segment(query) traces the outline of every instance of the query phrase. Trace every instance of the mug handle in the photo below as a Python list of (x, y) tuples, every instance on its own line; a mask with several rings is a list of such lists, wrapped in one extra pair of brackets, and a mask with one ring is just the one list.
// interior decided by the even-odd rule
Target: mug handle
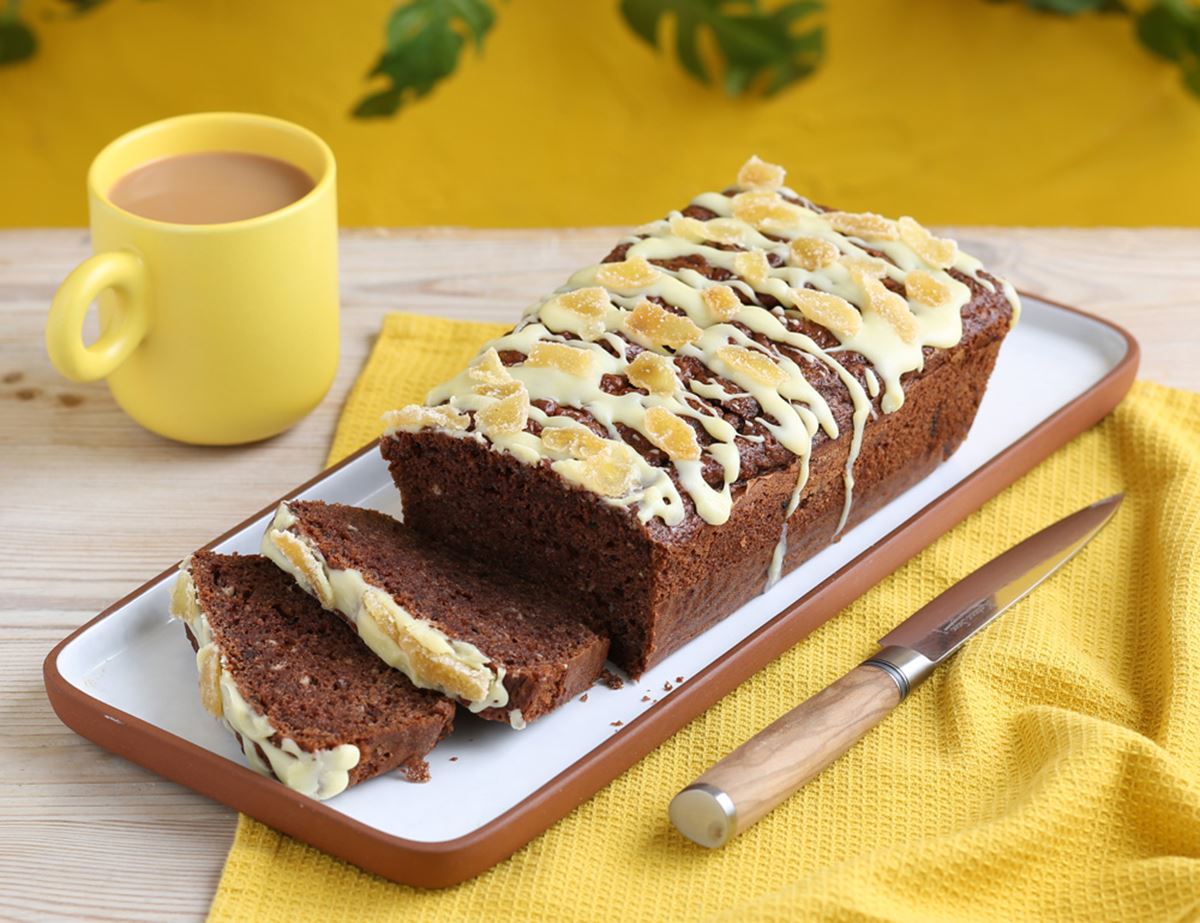
[[(87, 259), (71, 272), (56, 293), (51, 305), (45, 339), (51, 361), (63, 376), (76, 381), (91, 381), (107, 377), (140, 345), (150, 328), (149, 310), (146, 295), (146, 277), (144, 264), (138, 256), (128, 251), (114, 251), (97, 254)], [(118, 310), (110, 329), (94, 344), (88, 346), (83, 343), (83, 324), (89, 305), (103, 291), (111, 288), (118, 296)]]

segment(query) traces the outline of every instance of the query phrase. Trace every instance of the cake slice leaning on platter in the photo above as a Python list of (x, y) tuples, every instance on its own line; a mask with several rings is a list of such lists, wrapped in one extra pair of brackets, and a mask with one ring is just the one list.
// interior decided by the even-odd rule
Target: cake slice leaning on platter
[(261, 551), (326, 608), (340, 616), (378, 657), (407, 676), (416, 686), (444, 693), (486, 719), (507, 722), (517, 730), (591, 686), (602, 672), (609, 642), (569, 614), (570, 601), (503, 570), (488, 569), (433, 544), (389, 516), (374, 510), (316, 501), (282, 502), (262, 539)]
[(261, 557), (198, 552), (183, 563), (172, 594), (171, 614), (185, 623), (188, 638), (195, 650), (202, 705), (235, 735), (251, 767), (314, 799), (327, 799), (360, 782), (400, 767), (421, 771), (423, 757), (452, 729), (455, 705), (437, 694), (416, 689), (405, 677), (371, 654), (342, 622), (333, 618), (272, 563)]
[(732, 611), (938, 466), (967, 436), (1002, 342), (1020, 312), (1016, 293), (950, 240), (938, 238), (913, 219), (825, 209), (787, 188), (783, 168), (751, 158), (730, 189), (698, 195), (686, 207), (632, 232), (598, 263), (579, 269), (562, 287), (533, 304), (510, 332), (484, 345), (470, 367), (430, 392), (425, 402), (391, 411), (381, 447), (402, 497), (405, 524), (425, 537), (571, 595), (580, 614), (611, 640), (611, 658), (635, 677)]

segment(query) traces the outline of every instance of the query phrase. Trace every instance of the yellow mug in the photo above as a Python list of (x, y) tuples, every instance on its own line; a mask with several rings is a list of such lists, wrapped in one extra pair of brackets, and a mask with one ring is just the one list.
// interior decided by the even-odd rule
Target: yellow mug
[[(70, 274), (54, 297), (45, 337), (51, 360), (61, 373), (77, 382), (104, 378), (120, 407), (144, 427), (165, 437), (196, 444), (240, 444), (283, 432), (313, 409), (330, 388), (338, 361), (338, 310), (336, 168), (331, 149), (314, 133), (283, 120), (254, 114), (202, 113), (171, 118), (136, 129), (108, 145), (93, 161), (88, 176), (91, 235), (94, 254)], [(220, 224), (176, 224), (140, 217), (113, 204), (108, 193), (120, 177), (156, 158), (206, 151), (233, 151), (270, 156), (298, 166), (316, 182), (314, 188), (299, 200), (266, 215)], [(97, 298), (101, 331), (98, 341), (85, 346), (82, 327), (90, 303)]]

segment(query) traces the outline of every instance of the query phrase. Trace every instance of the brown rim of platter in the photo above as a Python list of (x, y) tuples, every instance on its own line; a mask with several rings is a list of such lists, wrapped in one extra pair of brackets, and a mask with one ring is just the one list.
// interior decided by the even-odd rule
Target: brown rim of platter
[[(44, 683), (54, 711), (67, 726), (106, 749), (327, 852), (392, 881), (427, 888), (445, 888), (477, 876), (515, 852), (773, 660), (846, 606), (1051, 454), (1111, 412), (1131, 387), (1138, 367), (1139, 347), (1133, 336), (1114, 323), (1041, 296), (1029, 296), (1103, 325), (1124, 338), (1127, 352), (1103, 378), (798, 599), (695, 676), (509, 810), (468, 834), (442, 842), (413, 841), (381, 832), (210, 751), (93, 698), (63, 677), (57, 666), (59, 653), (74, 639), (178, 569), (175, 564), (112, 605), (57, 644), (44, 661)], [(210, 549), (361, 456), (378, 448), (376, 440), (257, 512), (203, 547)]]

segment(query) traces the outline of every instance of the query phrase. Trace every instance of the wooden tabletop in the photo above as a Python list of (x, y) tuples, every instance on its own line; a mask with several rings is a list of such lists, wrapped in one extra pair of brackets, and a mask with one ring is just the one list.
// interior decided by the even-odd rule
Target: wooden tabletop
[[(318, 410), (291, 431), (265, 443), (234, 449), (195, 448), (165, 441), (142, 430), (119, 412), (103, 384), (77, 385), (61, 379), (48, 363), (42, 339), (47, 306), (58, 282), (89, 252), (86, 233), (74, 230), (0, 232), (0, 536), (0, 805), (0, 919), (163, 920), (204, 916), (234, 829), (234, 812), (117, 758), (71, 733), (54, 717), (43, 691), (40, 664), (55, 643), (98, 611), (321, 468), (343, 399), (363, 364), (384, 312), (396, 309), (496, 321), (512, 320), (536, 295), (559, 284), (569, 271), (604, 254), (618, 235), (613, 230), (481, 231), (430, 229), (417, 231), (357, 231), (342, 238), (343, 354), (336, 383)], [(1122, 324), (1138, 338), (1143, 348), (1141, 376), (1176, 387), (1200, 389), (1200, 230), (1043, 230), (947, 229), (990, 267), (1025, 290), (1085, 308)]]

